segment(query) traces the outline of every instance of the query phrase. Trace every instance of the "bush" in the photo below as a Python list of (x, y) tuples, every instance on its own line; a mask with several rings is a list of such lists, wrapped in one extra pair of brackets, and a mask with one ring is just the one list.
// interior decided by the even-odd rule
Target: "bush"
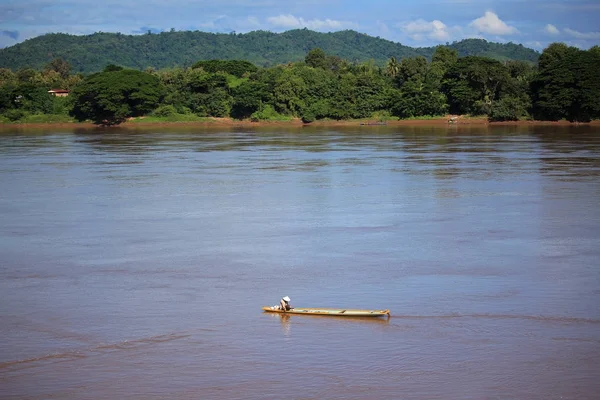
[(276, 112), (272, 106), (266, 105), (260, 110), (255, 112), (250, 116), (251, 120), (255, 122), (260, 121), (277, 121), (290, 120), (291, 118), (280, 114)]
[(379, 121), (383, 121), (398, 120), (398, 118), (393, 116), (392, 116), (390, 112), (386, 110), (379, 110), (381, 111), (374, 112), (371, 117), (371, 118)]
[(488, 118), (489, 121), (516, 121), (527, 114), (527, 110), (523, 103), (519, 98), (511, 97), (505, 97), (495, 102), (491, 108)]
[(314, 114), (309, 112), (310, 113), (305, 113), (301, 118), (303, 123), (309, 123), (314, 122), (316, 118)]
[(26, 117), (29, 113), (21, 109), (11, 109), (4, 112), (3, 115), (7, 120), (11, 122), (15, 122), (20, 120)]
[(68, 115), (72, 109), (73, 105), (72, 98), (68, 97), (59, 97), (57, 96), (53, 98), (52, 109), (51, 114), (58, 115)]
[(491, 115), (493, 105), (491, 104), (487, 101), (482, 100), (478, 100), (473, 103), (472, 110), (472, 114), (481, 115)]
[(71, 122), (72, 118), (67, 115), (63, 114), (34, 114), (23, 117), (20, 122), (27, 123), (62, 123)]
[(158, 117), (168, 117), (177, 114), (177, 112), (176, 108), (172, 105), (162, 105), (164, 106), (160, 106), (154, 110), (151, 114), (152, 115)]

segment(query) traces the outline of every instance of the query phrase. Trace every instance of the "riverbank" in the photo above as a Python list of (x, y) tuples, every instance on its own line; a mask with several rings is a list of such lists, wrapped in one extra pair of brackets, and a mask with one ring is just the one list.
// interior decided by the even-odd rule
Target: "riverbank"
[[(150, 127), (182, 127), (189, 126), (220, 127), (266, 127), (289, 126), (296, 127), (309, 126), (330, 127), (371, 126), (408, 126), (437, 127), (463, 125), (482, 126), (486, 125), (493, 126), (554, 126), (587, 125), (600, 126), (600, 120), (596, 120), (589, 123), (575, 123), (567, 121), (519, 121), (489, 122), (486, 117), (445, 116), (445, 117), (380, 121), (376, 120), (319, 120), (309, 123), (304, 123), (298, 118), (286, 121), (265, 121), (237, 120), (229, 118), (208, 118), (197, 121), (174, 121), (148, 120), (143, 117), (131, 119), (114, 127), (123, 128)], [(44, 128), (48, 127), (59, 128), (76, 128), (93, 129), (101, 126), (88, 122), (48, 122), (46, 123), (6, 123), (0, 124), (0, 128)]]

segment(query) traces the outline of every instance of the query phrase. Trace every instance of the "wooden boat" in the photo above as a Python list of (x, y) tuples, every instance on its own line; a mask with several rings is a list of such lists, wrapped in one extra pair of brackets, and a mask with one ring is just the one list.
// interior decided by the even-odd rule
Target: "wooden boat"
[(347, 309), (335, 308), (294, 308), (288, 311), (284, 311), (279, 309), (274, 309), (268, 306), (261, 309), (266, 312), (289, 314), (313, 315), (318, 316), (336, 316), (343, 317), (341, 316), (354, 317), (371, 317), (390, 316), (390, 310), (386, 310)]

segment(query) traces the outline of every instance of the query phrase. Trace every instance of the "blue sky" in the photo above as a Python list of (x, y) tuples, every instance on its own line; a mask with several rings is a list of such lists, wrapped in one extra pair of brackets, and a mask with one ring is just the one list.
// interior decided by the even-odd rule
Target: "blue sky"
[(600, 0), (574, 0), (570, 1), (542, 0), (341, 0), (145, 0), (0, 0), (0, 47), (10, 46), (32, 37), (51, 32), (78, 34), (90, 34), (96, 32), (120, 32), (126, 34), (167, 31), (171, 29), (243, 33), (255, 30), (266, 30), (278, 32), (304, 27), (323, 32), (351, 29), (411, 46), (429, 46), (474, 37), (496, 42), (515, 42), (540, 50), (550, 43), (557, 41), (584, 48), (600, 44)]

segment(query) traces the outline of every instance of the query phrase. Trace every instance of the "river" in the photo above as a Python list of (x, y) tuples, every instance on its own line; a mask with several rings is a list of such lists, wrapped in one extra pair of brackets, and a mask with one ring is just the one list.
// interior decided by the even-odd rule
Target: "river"
[[(63, 128), (25, 129), (3, 127), (0, 138), (0, 398), (13, 399), (596, 399), (600, 390), (600, 130), (590, 126), (452, 126), (445, 128), (360, 126), (341, 128), (205, 128), (201, 127), (88, 130)], [(260, 306), (273, 305), (287, 294), (293, 306), (390, 309), (392, 317), (372, 320), (266, 314)]]

